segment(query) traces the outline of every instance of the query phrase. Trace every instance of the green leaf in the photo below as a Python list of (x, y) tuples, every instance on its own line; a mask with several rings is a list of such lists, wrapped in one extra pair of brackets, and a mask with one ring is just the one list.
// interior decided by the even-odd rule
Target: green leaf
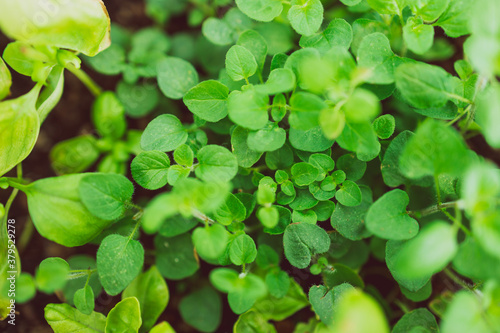
[(208, 80), (200, 83), (192, 88), (184, 95), (183, 100), (184, 103), (191, 112), (197, 116), (207, 121), (216, 122), (224, 118), (227, 114), (227, 102), (229, 91), (225, 85), (215, 80)]
[(193, 243), (197, 252), (200, 256), (202, 258), (209, 261), (215, 260), (222, 255), (226, 249), (229, 238), (229, 234), (224, 226), (219, 224), (215, 224), (208, 227), (200, 227), (194, 230), (192, 237)]
[(204, 21), (202, 27), (202, 32), (205, 37), (212, 43), (218, 45), (228, 45), (234, 42), (235, 36), (235, 32), (229, 24), (224, 20), (212, 17), (210, 17)]
[(74, 295), (73, 301), (75, 305), (76, 308), (82, 313), (87, 315), (91, 315), (94, 309), (94, 294), (92, 289), (89, 285), (85, 285), (85, 287), (76, 291)]
[(374, 84), (390, 84), (394, 82), (394, 73), (396, 68), (400, 61), (396, 55), (392, 52), (389, 39), (384, 34), (379, 32), (375, 32), (364, 37), (359, 45), (357, 52), (357, 61), (359, 66), (370, 69), (371, 73), (366, 80), (366, 82)]
[(142, 152), (133, 159), (130, 167), (133, 178), (139, 185), (147, 189), (154, 190), (161, 188), (167, 184), (167, 180), (168, 170), (170, 166), (170, 161), (168, 155), (159, 151), (145, 151), (147, 152)]
[(445, 32), (448, 36), (456, 38), (467, 34), (470, 32), (468, 24), (473, 3), (467, 0), (453, 0), (455, 1), (450, 1), (448, 7), (435, 24), (441, 27)]
[(152, 266), (149, 270), (141, 274), (134, 279), (122, 293), (122, 300), (127, 298), (134, 297), (139, 301), (142, 324), (139, 332), (146, 332), (151, 329), (168, 304), (169, 298), (169, 291), (166, 282), (159, 272), (156, 266)]
[(323, 6), (320, 0), (291, 0), (291, 7), (288, 12), (287, 16), (289, 20), (291, 25), (298, 33), (302, 35), (309, 36), (315, 33), (320, 27), (323, 20), (323, 13), (324, 11)]
[(171, 326), (171, 325), (164, 321), (159, 324), (154, 326), (149, 333), (175, 333), (175, 332)]
[(156, 107), (159, 102), (160, 94), (156, 86), (149, 83), (137, 84), (133, 84), (122, 81), (120, 81), (116, 88), (116, 93), (118, 98), (125, 108), (126, 113), (130, 116), (134, 118), (142, 117), (152, 111)]
[(451, 97), (451, 94), (454, 90), (452, 76), (443, 69), (439, 67), (421, 63), (405, 63), (396, 68), (395, 75), (396, 86), (401, 94), (410, 105), (421, 109), (444, 106)]
[(390, 331), (384, 312), (379, 304), (370, 296), (358, 290), (353, 289), (345, 292), (339, 302), (334, 317), (334, 321), (333, 332), (342, 331), (344, 327), (349, 327), (349, 332), (358, 333), (370, 332), (389, 333)]
[(400, 15), (406, 5), (406, 0), (367, 0), (367, 1), (371, 8), (372, 8), (381, 14)]
[(318, 49), (322, 55), (323, 54), (329, 51), (333, 47), (339, 46), (348, 49), (353, 39), (353, 32), (350, 24), (343, 19), (337, 18), (330, 22), (327, 28), (323, 32), (309, 36), (302, 36), (299, 42), (300, 46), (305, 48), (308, 47), (312, 47)]
[[(244, 47), (253, 54), (258, 66), (258, 71), (262, 72), (268, 51), (266, 41), (257, 31), (253, 30), (246, 30), (240, 35), (236, 44)], [(290, 90), (294, 89), (292, 87)]]
[(4, 99), (6, 97), (10, 94), (10, 88), (12, 84), (12, 78), (10, 72), (2, 58), (0, 56), (0, 100)]
[(408, 1), (408, 4), (413, 13), (414, 13), (418, 16), (422, 17), (423, 20), (430, 22), (434, 21), (439, 18), (446, 9), (450, 0), (422, 0), (424, 1), (416, 2)]
[(60, 304), (48, 304), (43, 311), (45, 312), (44, 317), (55, 333), (79, 332), (84, 333), (104, 332), (106, 324), (106, 318), (102, 313), (94, 312), (90, 315), (86, 315), (67, 304), (64, 303)]
[(319, 316), (320, 320), (327, 325), (333, 324), (334, 293), (326, 287), (322, 285), (314, 285), (309, 290), (309, 300), (315, 313)]
[(194, 255), (194, 250), (190, 234), (186, 233), (170, 238), (158, 236), (154, 240), (156, 252), (155, 264), (162, 275), (168, 279), (175, 280), (181, 280), (194, 274), (199, 269), (199, 264)]
[(185, 144), (183, 144), (176, 149), (173, 154), (174, 158), (175, 161), (179, 164), (187, 167), (191, 167), (193, 165), (194, 159), (194, 154), (192, 149), (189, 145)]
[(107, 137), (114, 139), (118, 139), (122, 137), (127, 127), (124, 108), (113, 92), (104, 92), (98, 96), (93, 105), (92, 110), (92, 116), (93, 122), (99, 135), (106, 138)]
[(494, 124), (498, 123), (499, 119), (500, 101), (500, 85), (496, 84), (492, 84), (479, 94), (477, 99), (476, 120), (481, 127), (481, 131), (489, 145), (495, 148), (500, 148), (500, 134), (495, 127)]
[(424, 329), (429, 332), (435, 331), (438, 332), (439, 328), (435, 317), (430, 311), (425, 308), (419, 308), (405, 314), (396, 324), (393, 329), (392, 333), (403, 333), (410, 332), (418, 327)]
[(205, 287), (188, 295), (181, 300), (179, 304), (179, 311), (184, 321), (199, 331), (204, 332), (215, 332), (221, 323), (222, 315), (222, 300), (218, 293), (209, 287)]
[[(101, 294), (102, 289), (101, 282), (100, 284), (98, 274), (91, 274), (89, 281), (87, 282), (88, 275), (79, 275), (79, 277), (73, 277), (67, 281), (62, 291), (67, 303), (71, 305), (75, 305), (73, 301), (75, 292), (82, 288), (87, 284), (92, 288), (94, 297), (96, 297)], [(79, 270), (96, 269), (96, 264), (95, 259), (89, 256), (85, 255), (77, 255), (70, 257), (67, 261), (70, 266), (71, 270)]]
[(263, 154), (261, 152), (257, 152), (249, 149), (247, 141), (249, 132), (250, 131), (240, 126), (237, 126), (233, 131), (231, 135), (231, 143), (234, 155), (236, 156), (239, 166), (246, 168), (253, 166), (260, 158)]
[(228, 104), (228, 108), (229, 118), (236, 124), (249, 129), (258, 130), (264, 127), (268, 123), (269, 117), (268, 112), (269, 104), (269, 99), (268, 95), (259, 92), (252, 87), (250, 87), (242, 92), (238, 91), (234, 91), (229, 95)]
[(400, 257), (401, 249), (404, 247), (405, 243), (404, 241), (397, 241), (389, 240), (386, 244), (386, 253), (385, 260), (388, 268), (391, 274), (401, 287), (405, 288), (411, 292), (415, 292), (421, 289), (430, 281), (431, 275), (416, 278), (407, 276), (399, 273), (401, 272), (396, 268), (396, 263), (400, 261)]
[(295, 75), (291, 70), (284, 68), (276, 68), (271, 71), (267, 80), (265, 84), (261, 86), (257, 86), (257, 90), (258, 89), (269, 95), (275, 95), (281, 93), (290, 92), (295, 88), (296, 84), (296, 80)]
[(341, 135), (337, 139), (338, 144), (344, 149), (355, 152), (358, 159), (362, 161), (369, 161), (377, 157), (380, 152), (381, 147), (375, 131), (370, 122), (361, 122), (359, 123), (347, 123)]
[(258, 21), (269, 22), (282, 13), (283, 7), (281, 0), (236, 0), (236, 4), (241, 11), (251, 18)]
[(307, 186), (315, 181), (319, 174), (319, 170), (313, 165), (305, 162), (301, 162), (293, 165), (291, 169), (292, 178), (297, 186)]
[(417, 54), (421, 55), (427, 52), (432, 47), (434, 39), (434, 28), (430, 25), (424, 24), (423, 18), (419, 18), (409, 17), (407, 22), (403, 29), (403, 34), (404, 38), (409, 50)]
[(126, 53), (125, 49), (121, 45), (113, 43), (109, 47), (93, 57), (85, 57), (84, 59), (87, 64), (93, 69), (98, 72), (105, 75), (116, 75), (120, 74), (126, 65)]
[(228, 51), (226, 55), (225, 65), (226, 71), (229, 77), (234, 81), (246, 80), (256, 72), (258, 66), (255, 58), (253, 54), (246, 48), (242, 46), (238, 45), (233, 45)]
[[(41, 179), (30, 184), (25, 191), (28, 199), (28, 207), (30, 215), (37, 230), (42, 236), (59, 244), (69, 247), (82, 245), (90, 241), (112, 222), (106, 221), (99, 218), (90, 213), (82, 202), (79, 192), (79, 182), (86, 174), (71, 175)], [(53, 213), (58, 211), (58, 215)]]
[(229, 194), (226, 199), (225, 203), (221, 206), (214, 212), (214, 216), (216, 221), (224, 225), (229, 225), (233, 222), (242, 222), (246, 219), (247, 213), (246, 209), (242, 202), (233, 194)]
[(109, 313), (106, 319), (105, 333), (137, 333), (142, 324), (139, 300), (135, 297), (128, 297), (119, 302)]
[(108, 235), (101, 243), (97, 252), (97, 268), (100, 280), (106, 292), (111, 295), (116, 295), (123, 291), (137, 276), (141, 272), (144, 261), (144, 249), (139, 241), (133, 240), (123, 236), (117, 235)]
[(409, 200), (409, 196), (402, 190), (396, 189), (386, 193), (375, 202), (370, 208), (366, 216), (366, 226), (369, 231), (380, 238), (396, 240), (404, 240), (412, 238), (418, 233), (419, 227), (418, 222), (409, 216), (406, 210)]
[(58, 175), (65, 174), (78, 173), (87, 170), (99, 157), (100, 153), (97, 146), (97, 141), (92, 135), (84, 135), (57, 143), (52, 149), (50, 153), (51, 165)]
[(199, 164), (195, 171), (197, 177), (205, 181), (219, 181), (223, 182), (231, 180), (237, 174), (238, 168), (238, 164), (235, 156), (224, 147), (215, 145), (208, 145), (198, 151), (197, 157)]
[(286, 227), (283, 240), (285, 255), (289, 262), (294, 266), (301, 269), (306, 268), (310, 263), (312, 255), (327, 252), (330, 246), (330, 239), (325, 230), (316, 225), (304, 223), (298, 223), (296, 224), (291, 224)]
[(424, 186), (428, 186), (432, 184), (432, 178), (416, 179), (415, 180), (409, 179), (403, 175), (402, 171), (399, 165), (400, 157), (408, 142), (414, 135), (411, 131), (403, 131), (395, 138), (391, 142), (384, 155), (381, 166), (382, 176), (385, 184), (390, 187), (397, 187), (403, 184), (418, 184)]
[(228, 293), (228, 302), (233, 312), (237, 314), (241, 314), (249, 310), (255, 303), (258, 299), (262, 298), (267, 294), (267, 290), (266, 286), (264, 282), (261, 278), (253, 274), (249, 274), (244, 277), (239, 279), (235, 288)]
[(115, 220), (123, 215), (132, 197), (134, 190), (133, 184), (124, 176), (116, 174), (110, 174), (91, 173), (83, 175), (79, 183), (78, 189), (81, 200), (88, 210), (94, 215), (104, 220)]
[(56, 257), (45, 259), (41, 262), (36, 272), (35, 277), (35, 281), (38, 289), (48, 294), (52, 294), (55, 291), (63, 288), (66, 283), (70, 269), (69, 264), (63, 259)]
[(437, 221), (425, 226), (416, 237), (410, 240), (403, 245), (397, 259), (394, 263), (394, 270), (397, 270), (399, 275), (411, 279), (425, 278), (442, 270), (454, 257), (457, 251), (456, 230), (449, 224), (441, 221)]
[(264, 227), (269, 228), (273, 228), (277, 226), (279, 222), (279, 210), (274, 206), (270, 206), (272, 207), (261, 207), (257, 212), (257, 216), (260, 221)]
[(249, 132), (247, 140), (248, 147), (253, 151), (257, 152), (274, 151), (280, 148), (285, 144), (286, 138), (286, 133), (284, 129), (280, 127), (275, 123), (269, 122), (264, 128), (254, 131)]
[(494, 279), (500, 272), (500, 259), (497, 257), (485, 251), (480, 245), (478, 241), (470, 237), (460, 244), (456, 255), (453, 261), (453, 268), (460, 274), (474, 279), (481, 280)]
[(16, 293), (15, 297), (16, 303), (22, 304), (26, 303), (30, 301), (35, 297), (36, 293), (36, 289), (35, 282), (32, 276), (28, 273), (21, 273), (16, 280)]
[(484, 317), (485, 313), (485, 310), (480, 302), (473, 293), (464, 290), (456, 293), (451, 302), (447, 307), (441, 322), (441, 332), (445, 333), (460, 332), (468, 332), (487, 333), (492, 331), (493, 327), (491, 327)]
[(272, 296), (278, 298), (282, 298), (286, 296), (289, 290), (291, 284), (291, 280), (289, 275), (284, 271), (278, 269), (278, 270), (271, 271), (266, 275), (265, 280), (267, 287), (269, 291)]
[(367, 237), (372, 234), (367, 230), (365, 222), (368, 210), (373, 202), (371, 192), (367, 186), (360, 187), (362, 195), (362, 201), (359, 205), (352, 207), (345, 206), (341, 204), (337, 204), (331, 216), (331, 225), (344, 237), (351, 240), (359, 240)]
[(257, 251), (255, 243), (251, 237), (245, 234), (241, 234), (234, 239), (231, 243), (229, 251), (230, 258), (232, 263), (236, 265), (250, 264), (254, 261), (257, 255)]
[[(73, 1), (69, 3), (58, 3), (56, 11), (51, 7), (33, 0), (22, 3), (3, 1), (0, 4), (3, 9), (0, 15), (0, 28), (10, 38), (36, 45), (46, 45), (53, 46), (63, 49), (70, 49), (91, 56), (95, 55), (109, 46), (111, 41), (109, 36), (110, 22), (106, 8), (101, 1), (94, 0), (90, 1), (82, 0)], [(45, 20), (40, 23), (42, 13)], [(46, 16), (50, 14), (50, 21)]]
[(299, 93), (294, 93), (290, 99), (290, 112), (289, 122), (291, 127), (300, 130), (306, 131), (318, 126), (318, 117), (321, 111), (328, 107), (324, 100), (314, 94), (305, 92), (297, 92)]
[(452, 175), (459, 175), (463, 173), (470, 160), (468, 152), (463, 139), (459, 133), (453, 128), (446, 125), (445, 123), (431, 119), (428, 119), (418, 127), (414, 136), (409, 139), (404, 149), (399, 158), (400, 168), (402, 174), (409, 178), (415, 179), (427, 176), (436, 176), (445, 173)]
[(270, 323), (265, 319), (264, 314), (253, 310), (251, 310), (241, 315), (236, 322), (233, 329), (235, 333), (253, 332), (258, 333), (277, 333), (276, 329), (273, 324)]
[[(380, 139), (387, 139), (392, 136), (395, 130), (395, 117), (389, 114), (385, 114), (375, 119), (373, 123), (373, 127), (377, 135)], [(384, 153), (384, 157), (385, 159), (385, 155)]]
[(29, 93), (18, 98), (11, 100), (0, 102), (0, 176), (6, 173), (28, 156), (32, 150), (38, 137), (40, 125), (39, 117), (35, 109), (34, 100), (36, 97), (36, 89)]
[(164, 114), (157, 117), (148, 124), (141, 137), (141, 148), (148, 151), (151, 150), (157, 150), (165, 152), (172, 151), (174, 150), (182, 144), (186, 142), (188, 135), (187, 131), (177, 117), (169, 114)]
[(289, 135), (289, 139), (292, 146), (297, 149), (309, 152), (321, 152), (331, 147), (335, 141), (329, 139), (325, 137), (320, 127), (318, 126), (306, 131), (290, 128)]
[(345, 103), (342, 108), (345, 114), (346, 120), (349, 122), (354, 122), (358, 123), (373, 120), (380, 113), (381, 109), (380, 101), (376, 95), (370, 91), (362, 88), (357, 88), (349, 97)]
[(199, 80), (197, 71), (189, 62), (183, 59), (175, 57), (166, 57), (157, 63), (157, 78), (159, 87), (163, 94), (169, 98), (176, 99), (181, 99), (191, 88), (197, 84)]

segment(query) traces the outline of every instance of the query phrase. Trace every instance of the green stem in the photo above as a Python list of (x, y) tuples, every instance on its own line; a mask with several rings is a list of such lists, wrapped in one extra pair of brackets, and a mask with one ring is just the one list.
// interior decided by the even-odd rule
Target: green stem
[(407, 304), (402, 303), (399, 299), (395, 299), (394, 302), (405, 314), (410, 312), (410, 311), (406, 305)]
[(127, 243), (130, 242), (130, 241), (133, 237), (137, 231), (140, 225), (140, 221), (139, 219), (136, 223), (136, 224), (133, 230), (128, 239)]
[(79, 69), (75, 67), (71, 64), (67, 65), (67, 69), (77, 77), (89, 90), (95, 97), (98, 97), (102, 92), (102, 88), (86, 73), (81, 69)]
[(432, 206), (420, 211), (414, 212), (415, 216), (421, 218), (419, 217), (424, 217), (435, 213), (441, 211), (441, 209), (449, 208), (458, 206), (457, 205), (457, 201), (451, 201), (453, 202), (448, 202), (437, 205)]
[(457, 284), (461, 286), (465, 289), (467, 289), (471, 291), (474, 291), (474, 287), (472, 284), (472, 286), (467, 283), (457, 276), (451, 269), (447, 268), (446, 267), (443, 271), (447, 276)]
[(438, 205), (440, 205), (442, 204), (441, 197), (439, 182), (438, 176), (436, 175), (435, 174), (434, 178), (436, 190), (437, 199)]
[(470, 100), (461, 96), (451, 93), (446, 93), (447, 96), (453, 99), (455, 99), (462, 102), (469, 104), (473, 104), (473, 101)]

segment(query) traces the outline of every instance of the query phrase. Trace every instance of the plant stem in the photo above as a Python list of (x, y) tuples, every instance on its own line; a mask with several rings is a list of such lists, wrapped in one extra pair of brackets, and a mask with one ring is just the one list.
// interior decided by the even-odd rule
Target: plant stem
[(457, 201), (451, 201), (453, 202), (448, 202), (432, 206), (418, 212), (416, 212), (418, 215), (418, 217), (424, 217), (435, 213), (447, 208), (456, 207), (457, 205)]
[(436, 175), (435, 174), (434, 178), (436, 190), (437, 199), (438, 205), (440, 205), (442, 204), (441, 197), (439, 182), (438, 176)]
[(81, 69), (79, 69), (75, 67), (71, 64), (67, 65), (67, 69), (77, 77), (89, 90), (95, 97), (98, 97), (102, 92), (102, 88), (85, 72)]
[(447, 276), (457, 284), (461, 286), (465, 289), (467, 289), (471, 291), (474, 291), (474, 286), (472, 286), (467, 283), (457, 276), (451, 269), (447, 268), (446, 267), (443, 271)]
[(473, 104), (473, 101), (470, 100), (461, 96), (451, 93), (446, 93), (447, 96), (453, 99), (455, 99), (462, 102), (469, 104)]
[(405, 314), (410, 312), (410, 311), (406, 305), (407, 304), (402, 303), (399, 299), (395, 299), (394, 302)]

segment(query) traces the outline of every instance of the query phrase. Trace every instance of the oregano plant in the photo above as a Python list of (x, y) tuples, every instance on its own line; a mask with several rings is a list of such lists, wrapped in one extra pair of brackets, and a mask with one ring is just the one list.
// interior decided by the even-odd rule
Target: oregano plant
[[(137, 0), (145, 10), (134, 14), (146, 23), (139, 28), (113, 21), (113, 0), (32, 0), (14, 1), (0, 0), (0, 29), (6, 42), (0, 61), (0, 187), (3, 201), (0, 205), (0, 311), (1, 328), (33, 331), (26, 312), (44, 319), (44, 329), (60, 332), (212, 332), (377, 333), (393, 332), (500, 333), (500, 77), (500, 3), (495, 0), (191, 0)], [(29, 159), (46, 141), (44, 126), (62, 126), (53, 115), (66, 98), (67, 72), (78, 80), (82, 100), (93, 100), (83, 114), (86, 129), (59, 139), (37, 160)], [(49, 175), (33, 173), (31, 166), (41, 162), (51, 170)], [(51, 251), (39, 250), (34, 260), (25, 251), (40, 244)]]

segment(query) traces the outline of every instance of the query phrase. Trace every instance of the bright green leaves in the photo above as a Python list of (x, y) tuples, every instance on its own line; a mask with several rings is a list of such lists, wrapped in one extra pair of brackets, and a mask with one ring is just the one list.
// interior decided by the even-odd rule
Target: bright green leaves
[(218, 45), (226, 45), (231, 44), (234, 40), (234, 32), (232, 28), (225, 19), (219, 19), (214, 17), (210, 17), (204, 21), (202, 27), (202, 32), (205, 37), (212, 43)]
[(403, 12), (402, 11), (406, 5), (406, 0), (367, 0), (367, 1), (371, 8), (372, 8), (381, 14), (399, 15)]
[(213, 289), (209, 287), (203, 287), (203, 288), (192, 293), (182, 299), (179, 305), (180, 314), (185, 322), (202, 332), (215, 332), (220, 324), (222, 317), (222, 301), (220, 295)]
[(228, 76), (234, 81), (239, 81), (244, 79), (248, 81), (248, 78), (254, 74), (257, 70), (258, 66), (254, 56), (248, 49), (242, 46), (238, 45), (233, 45), (229, 50), (226, 55), (225, 65)]
[(377, 84), (389, 84), (394, 82), (394, 72), (397, 65), (400, 61), (398, 57), (392, 52), (389, 39), (383, 34), (378, 31), (363, 38), (359, 46), (357, 53), (358, 66), (370, 69), (371, 71), (366, 80), (368, 83)]
[(495, 148), (500, 148), (500, 131), (498, 131), (495, 125), (500, 119), (500, 85), (496, 84), (493, 84), (488, 87), (479, 95), (477, 100), (476, 119), (477, 123), (481, 126), (481, 131), (489, 145)]
[(234, 239), (231, 243), (229, 250), (229, 254), (231, 262), (236, 265), (242, 265), (252, 263), (255, 259), (257, 255), (257, 251), (255, 243), (251, 237), (245, 234), (241, 234)]
[(364, 89), (358, 88), (349, 97), (345, 103), (342, 108), (344, 111), (347, 122), (357, 123), (369, 121), (373, 120), (380, 113), (381, 107), (379, 100), (375, 94), (370, 91)]
[(472, 293), (465, 290), (456, 293), (453, 299), (446, 309), (441, 326), (441, 332), (445, 333), (460, 332), (472, 332), (485, 333), (490, 332), (495, 329), (488, 324), (488, 319), (493, 319), (490, 317), (498, 317), (492, 314), (490, 316), (485, 312), (485, 308), (481, 301)]
[(79, 185), (79, 192), (81, 200), (88, 210), (94, 215), (104, 220), (115, 220), (122, 216), (125, 211), (134, 191), (133, 184), (124, 176), (116, 174), (86, 174), (81, 178)]
[(440, 16), (446, 9), (450, 0), (424, 0), (422, 1), (408, 1), (408, 4), (413, 13), (414, 13), (418, 16), (422, 17), (424, 21), (432, 22), (439, 18)]
[(360, 189), (358, 185), (352, 181), (346, 180), (340, 187), (340, 189), (336, 192), (335, 197), (341, 204), (348, 207), (357, 206), (361, 203), (362, 199), (362, 194)]
[(395, 117), (389, 114), (385, 114), (375, 119), (373, 123), (373, 127), (377, 135), (380, 139), (387, 139), (392, 136), (395, 130)]
[(170, 162), (169, 158), (165, 153), (158, 151), (147, 151), (141, 153), (135, 157), (130, 166), (131, 172), (134, 179), (139, 185), (147, 189), (153, 190), (161, 188), (167, 184), (167, 180), (168, 170), (170, 166)]
[(418, 128), (414, 136), (409, 140), (400, 156), (400, 169), (405, 176), (413, 179), (425, 176), (436, 176), (445, 173), (453, 175), (459, 175), (463, 172), (469, 161), (468, 154), (463, 138), (451, 127), (447, 126), (442, 122), (429, 119), (422, 124)]
[(144, 250), (140, 242), (129, 238), (118, 235), (110, 235), (103, 240), (97, 252), (97, 268), (101, 283), (108, 294), (112, 295), (116, 295), (123, 291), (137, 276), (141, 272), (144, 260)]
[(291, 7), (288, 12), (287, 16), (289, 20), (291, 25), (298, 33), (302, 35), (309, 36), (315, 33), (320, 27), (323, 20), (323, 13), (324, 11), (323, 6), (320, 0), (291, 0)]
[(225, 85), (215, 80), (208, 80), (200, 83), (192, 88), (184, 95), (183, 100), (184, 103), (191, 112), (202, 119), (212, 122), (216, 122), (227, 116), (227, 102), (229, 91)]
[(233, 222), (243, 222), (247, 216), (247, 211), (245, 206), (234, 194), (229, 194), (224, 204), (217, 209), (214, 213), (214, 216), (217, 221), (218, 222), (224, 225), (229, 225)]
[(188, 135), (187, 131), (177, 117), (169, 114), (165, 114), (157, 117), (148, 124), (141, 137), (141, 147), (145, 150), (156, 150), (166, 152), (175, 150), (177, 147), (186, 142)]
[(440, 107), (446, 104), (448, 100), (453, 97), (454, 86), (452, 76), (443, 69), (439, 67), (421, 63), (408, 63), (400, 65), (396, 70), (395, 75), (396, 86), (402, 95), (409, 104), (417, 108), (424, 109), (434, 107)]
[(236, 157), (224, 147), (213, 145), (208, 145), (198, 151), (197, 158), (199, 162), (198, 167), (194, 170), (197, 177), (205, 181), (220, 181), (222, 182), (231, 180), (237, 173), (238, 169), (238, 165)]
[[(252, 53), (257, 64), (258, 71), (262, 72), (268, 51), (267, 41), (255, 30), (246, 30), (238, 37), (237, 45), (242, 46)], [(294, 88), (292, 87), (290, 90)]]
[(16, 99), (0, 102), (0, 176), (4, 174), (26, 158), (32, 150), (38, 137), (40, 122), (39, 117), (35, 109), (35, 104), (33, 92)]
[(286, 258), (294, 266), (301, 269), (305, 268), (310, 264), (312, 255), (327, 252), (330, 246), (330, 239), (325, 230), (314, 224), (302, 223), (297, 223), (295, 224), (291, 224), (286, 227), (283, 239), (283, 244)]
[(289, 118), (290, 126), (297, 129), (306, 131), (318, 126), (318, 116), (321, 111), (327, 108), (327, 104), (320, 98), (314, 94), (303, 92), (300, 92), (293, 94), (290, 100), (291, 113)]
[(370, 122), (362, 122), (360, 123), (347, 123), (341, 135), (337, 140), (338, 144), (344, 149), (355, 152), (358, 159), (362, 161), (369, 161), (377, 157), (380, 152), (381, 146), (378, 140), (377, 135)]
[(223, 292), (228, 293), (228, 298), (229, 304), (234, 313), (239, 314), (245, 312), (251, 308), (257, 300), (263, 297), (267, 294), (267, 290), (266, 285), (261, 278), (251, 273), (238, 275), (238, 273), (232, 269), (222, 268), (218, 268), (211, 271), (210, 276), (210, 280), (214, 287)]
[(36, 272), (35, 278), (36, 284), (38, 289), (48, 294), (50, 294), (59, 289), (62, 289), (66, 283), (70, 270), (70, 266), (66, 261), (62, 259), (57, 257), (49, 258), (42, 261), (39, 266)]
[(236, 3), (239, 9), (248, 16), (253, 19), (259, 21), (267, 22), (271, 21), (276, 17), (280, 15), (283, 9), (283, 6), (281, 0), (237, 0)]
[(5, 97), (9, 95), (12, 82), (12, 80), (10, 72), (2, 58), (0, 56), (0, 100), (4, 99)]
[(94, 294), (92, 289), (89, 285), (85, 285), (85, 287), (80, 289), (75, 292), (73, 300), (75, 306), (80, 312), (84, 314), (89, 315), (93, 312), (95, 304), (94, 303)]
[(269, 119), (268, 110), (269, 98), (267, 94), (260, 93), (254, 87), (249, 87), (242, 91), (234, 91), (229, 95), (228, 104), (228, 108), (229, 118), (235, 123), (243, 127), (255, 130), (259, 130), (267, 124)]
[(135, 297), (128, 297), (119, 302), (109, 313), (106, 319), (106, 325), (104, 333), (117, 333), (121, 332), (126, 333), (137, 333), (142, 323), (139, 300)]
[(236, 156), (239, 166), (247, 168), (252, 166), (259, 160), (263, 153), (254, 151), (249, 149), (247, 141), (249, 133), (250, 131), (240, 126), (237, 126), (233, 131), (231, 135), (231, 143), (234, 155)]
[(98, 96), (93, 105), (92, 110), (92, 119), (100, 136), (107, 138), (107, 137), (115, 139), (115, 140), (121, 138), (125, 132), (127, 125), (125, 117), (125, 111), (123, 106), (117, 98), (115, 94), (111, 92), (104, 92)]
[(319, 174), (319, 170), (311, 164), (303, 162), (299, 162), (292, 166), (291, 171), (292, 177), (295, 183), (299, 186), (304, 186), (309, 185), (315, 181)]
[(417, 54), (423, 54), (429, 50), (432, 47), (434, 39), (434, 28), (430, 25), (424, 25), (422, 18), (418, 18), (410, 17), (407, 22), (403, 29), (403, 35), (409, 49), (413, 52)]
[(405, 191), (397, 189), (386, 193), (375, 202), (370, 208), (366, 216), (366, 225), (367, 229), (377, 236), (385, 239), (402, 240), (413, 238), (418, 232), (419, 228), (418, 222), (411, 218), (406, 211), (406, 208), (409, 202), (409, 198)]
[(182, 99), (186, 92), (198, 83), (198, 74), (195, 68), (188, 62), (180, 58), (174, 57), (166, 57), (157, 63), (157, 71), (158, 85), (165, 96), (174, 99)]
[(142, 325), (139, 332), (145, 332), (149, 331), (166, 307), (169, 300), (169, 293), (167, 285), (164, 279), (159, 272), (156, 266), (152, 266), (149, 270), (139, 275), (124, 291), (122, 295), (122, 299), (134, 297), (139, 301), (142, 320)]
[(404, 244), (401, 248), (396, 261), (394, 263), (393, 269), (398, 272), (399, 276), (409, 279), (419, 279), (428, 277), (442, 270), (453, 258), (457, 251), (457, 242), (456, 238), (457, 232), (449, 223), (438, 221), (425, 226), (417, 236)]
[(78, 332), (104, 332), (106, 324), (106, 317), (102, 314), (97, 312), (93, 312), (89, 315), (84, 314), (67, 304), (63, 303), (61, 304), (48, 304), (45, 308), (45, 318), (55, 333)]
[(248, 135), (247, 144), (251, 151), (259, 152), (274, 151), (280, 148), (285, 144), (286, 138), (286, 133), (284, 129), (280, 127), (275, 123), (269, 122), (265, 127), (256, 131), (251, 131)]
[(438, 331), (439, 329), (436, 319), (432, 313), (428, 310), (424, 308), (419, 308), (405, 314), (396, 324), (393, 329), (393, 333), (402, 333), (414, 331), (417, 331), (417, 328), (424, 329), (427, 331)]
[(184, 233), (177, 236), (169, 238), (158, 236), (154, 239), (155, 244), (155, 248), (157, 252), (155, 260), (155, 264), (162, 275), (168, 279), (177, 280), (183, 279), (192, 275), (199, 269), (199, 263), (197, 258), (195, 258), (191, 237), (188, 233)]
[(229, 238), (229, 234), (224, 226), (219, 224), (215, 224), (208, 227), (200, 227), (194, 230), (192, 237), (193, 243), (200, 257), (204, 259), (209, 261), (213, 261), (222, 255), (226, 249)]
[[(28, 208), (34, 224), (40, 234), (46, 238), (68, 247), (83, 245), (99, 234), (102, 230), (110, 224), (110, 221), (103, 220), (91, 214), (82, 201), (80, 195), (79, 186), (80, 180), (84, 178), (86, 174), (76, 174), (42, 179), (32, 183), (25, 189), (28, 199)], [(53, 213), (58, 211), (58, 215)]]
[(311, 36), (302, 36), (299, 43), (303, 47), (313, 47), (319, 50), (323, 54), (330, 50), (332, 47), (339, 46), (348, 49), (353, 39), (353, 33), (351, 25), (343, 19), (333, 19), (330, 23), (326, 29), (322, 32)]
[(58, 7), (56, 11), (49, 5), (32, 0), (24, 3), (4, 1), (0, 3), (3, 10), (0, 16), (0, 27), (5, 34), (11, 38), (36, 45), (56, 46), (62, 49), (70, 49), (91, 56), (95, 55), (109, 46), (111, 41), (109, 36), (110, 22), (106, 8), (100, 0), (94, 0), (90, 1), (84, 0), (53, 4)]
[(292, 91), (296, 85), (296, 80), (295, 75), (290, 69), (282, 68), (276, 68), (270, 72), (269, 76), (265, 84), (256, 88), (262, 91), (267, 94), (271, 95), (275, 95), (281, 93)]
[(385, 333), (389, 333), (390, 330), (382, 308), (372, 297), (358, 290), (349, 290), (344, 293), (339, 301), (334, 318), (334, 327), (332, 330), (335, 332), (340, 332), (344, 330), (344, 328), (349, 327), (349, 332), (354, 333), (374, 332)]

